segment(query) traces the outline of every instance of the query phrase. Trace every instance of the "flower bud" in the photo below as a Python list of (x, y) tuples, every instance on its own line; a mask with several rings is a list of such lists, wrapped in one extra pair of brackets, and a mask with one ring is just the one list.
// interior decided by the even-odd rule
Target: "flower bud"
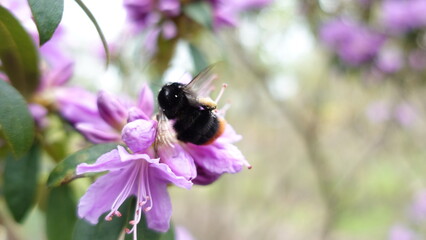
[(110, 125), (114, 128), (120, 131), (126, 122), (127, 118), (127, 111), (124, 105), (115, 97), (105, 91), (101, 91), (98, 95), (97, 102), (98, 110), (100, 115), (104, 120), (104, 121)]

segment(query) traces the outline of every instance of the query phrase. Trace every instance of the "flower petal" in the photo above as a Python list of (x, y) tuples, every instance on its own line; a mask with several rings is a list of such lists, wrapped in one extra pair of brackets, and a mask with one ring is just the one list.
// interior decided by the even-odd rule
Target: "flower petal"
[(104, 124), (81, 123), (79, 123), (75, 126), (78, 131), (79, 131), (90, 141), (94, 143), (99, 143), (116, 142), (120, 141), (120, 136), (118, 132), (117, 132), (112, 128), (108, 125)]
[(126, 124), (122, 131), (122, 139), (131, 150), (136, 153), (141, 152), (145, 150), (152, 145), (155, 139), (156, 133), (156, 121), (149, 121), (140, 119)]
[(173, 148), (168, 146), (161, 145), (158, 150), (158, 154), (161, 162), (167, 164), (171, 169), (177, 176), (182, 176), (189, 180), (194, 179), (197, 173), (194, 161), (190, 155), (179, 145), (175, 144)]
[(242, 138), (242, 136), (236, 133), (236, 132), (230, 124), (227, 124), (224, 131), (221, 136), (217, 139), (216, 140), (217, 142), (226, 143), (234, 143), (240, 141)]
[(206, 169), (199, 166), (197, 166), (197, 174), (196, 178), (191, 181), (195, 184), (202, 185), (208, 185), (214, 182), (221, 177), (222, 174), (213, 173), (206, 170)]
[(100, 116), (104, 119), (106, 123), (107, 123), (116, 129), (121, 130), (126, 122), (127, 118), (127, 110), (123, 103), (121, 103), (119, 99), (111, 94), (105, 91), (100, 91), (97, 98), (97, 105)]
[(167, 191), (167, 184), (164, 182), (154, 181), (150, 181), (150, 185), (151, 197), (154, 204), (151, 210), (145, 212), (148, 227), (151, 229), (162, 232), (166, 232), (170, 226), (170, 221), (172, 212), (172, 208), (170, 199), (169, 195)]
[(65, 119), (73, 124), (81, 122), (85, 122), (96, 123), (103, 122), (97, 110), (96, 101), (96, 96), (92, 93), (85, 90), (81, 88), (73, 87), (75, 88), (70, 88), (60, 88), (55, 91), (55, 98), (56, 96), (58, 110)]
[(128, 117), (127, 122), (132, 122), (139, 119), (148, 120), (150, 119), (142, 110), (136, 107), (131, 107), (128, 111)]
[(46, 116), (48, 112), (48, 111), (44, 106), (34, 103), (33, 103), (28, 104), (28, 105), (30, 112), (34, 119), (37, 126), (41, 128), (43, 128), (47, 127), (48, 123), (48, 120)]
[(179, 176), (172, 172), (171, 168), (167, 165), (163, 163), (160, 163), (156, 164), (150, 164), (150, 176), (151, 176), (155, 179), (160, 180), (160, 182), (168, 183), (172, 183), (179, 187), (190, 189), (192, 186), (192, 182), (187, 180), (185, 177)]
[(235, 173), (241, 171), (243, 166), (250, 166), (242, 154), (237, 147), (232, 144), (228, 143), (222, 143), (217, 141), (212, 144), (208, 145), (202, 145), (202, 146), (191, 144), (187, 144), (187, 150), (193, 158), (197, 166), (204, 168), (209, 172), (218, 174), (227, 173)]
[[(91, 223), (96, 224), (100, 216), (107, 211), (111, 209), (111, 207), (118, 195), (119, 195), (126, 184), (130, 173), (133, 169), (131, 167), (123, 171), (119, 171), (111, 172), (99, 178), (90, 186), (88, 190), (85, 194), (80, 200), (78, 207), (78, 216), (85, 219)], [(134, 190), (129, 193), (129, 195), (134, 194)]]
[[(112, 171), (116, 171), (125, 167), (129, 164), (128, 163), (124, 163), (120, 160), (120, 156), (117, 150), (115, 149), (105, 154), (104, 154), (97, 159), (95, 163), (91, 164), (83, 163), (79, 164), (76, 169), (76, 173), (79, 175), (82, 174), (89, 172), (95, 172)], [(120, 147), (122, 146), (117, 146)]]
[(134, 154), (129, 153), (124, 147), (120, 146), (118, 146), (118, 151), (120, 158), (122, 162), (136, 160), (140, 160), (142, 159), (150, 163), (159, 163), (159, 159), (151, 159), (149, 155), (145, 154), (138, 154), (132, 153)]

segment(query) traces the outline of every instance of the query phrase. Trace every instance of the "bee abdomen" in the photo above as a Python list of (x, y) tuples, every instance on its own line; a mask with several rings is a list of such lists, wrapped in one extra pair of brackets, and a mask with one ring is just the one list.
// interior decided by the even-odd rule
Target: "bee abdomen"
[(203, 145), (210, 142), (212, 138), (216, 136), (220, 128), (218, 119), (216, 115), (210, 111), (206, 110), (200, 111), (194, 116), (194, 115), (178, 119), (175, 121), (174, 128), (177, 133), (177, 138), (181, 141), (185, 142), (189, 142), (198, 145)]

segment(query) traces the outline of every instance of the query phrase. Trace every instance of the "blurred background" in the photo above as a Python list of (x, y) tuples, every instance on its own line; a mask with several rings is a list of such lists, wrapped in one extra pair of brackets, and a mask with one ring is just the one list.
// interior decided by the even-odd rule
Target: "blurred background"
[[(213, 31), (204, 31), (189, 40), (168, 40), (158, 44), (157, 54), (147, 53), (143, 43), (147, 35), (131, 39), (130, 30), (124, 34), (122, 30), (128, 25), (126, 12), (121, 1), (91, 1), (86, 3), (97, 19), (110, 45), (113, 63), (106, 69), (101, 43), (95, 29), (83, 12), (73, 1), (65, 1), (65, 11), (61, 24), (66, 32), (66, 45), (75, 61), (75, 70), (70, 85), (83, 86), (94, 91), (102, 89), (135, 97), (143, 83), (148, 83), (156, 93), (164, 81), (176, 81), (186, 72), (197, 72), (197, 66), (190, 47), (195, 44), (207, 63), (221, 62), (220, 81), (229, 85), (219, 105), (231, 104), (226, 119), (243, 138), (237, 145), (254, 168), (233, 175), (227, 174), (210, 186), (195, 186), (190, 191), (169, 187), (173, 205), (173, 220), (175, 225), (184, 227), (198, 240), (224, 239), (357, 240), (383, 239), (398, 240), (426, 239), (426, 168), (424, 144), (426, 137), (425, 115), (426, 99), (425, 75), (426, 71), (426, 0), (276, 0), (252, 11), (240, 14), (235, 26)], [(24, 239), (44, 239), (40, 210), (34, 208), (23, 224)], [(83, 179), (71, 183), (80, 197), (89, 183)], [(173, 43), (174, 53), (165, 57), (160, 50), (165, 48)], [(48, 164), (43, 167), (45, 179), (52, 167)]]

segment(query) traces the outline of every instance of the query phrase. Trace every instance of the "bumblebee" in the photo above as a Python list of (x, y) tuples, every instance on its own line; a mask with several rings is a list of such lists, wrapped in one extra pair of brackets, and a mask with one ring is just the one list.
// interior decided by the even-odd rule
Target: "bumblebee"
[(165, 84), (161, 89), (158, 95), (158, 102), (160, 110), (160, 120), (174, 120), (173, 127), (175, 131), (177, 139), (183, 142), (192, 143), (198, 145), (206, 145), (215, 141), (224, 131), (226, 122), (216, 114), (217, 102), (221, 96), (226, 85), (224, 84), (216, 100), (216, 102), (206, 95), (212, 90), (211, 84), (216, 77), (211, 73), (212, 65), (202, 71), (187, 84), (176, 82)]

